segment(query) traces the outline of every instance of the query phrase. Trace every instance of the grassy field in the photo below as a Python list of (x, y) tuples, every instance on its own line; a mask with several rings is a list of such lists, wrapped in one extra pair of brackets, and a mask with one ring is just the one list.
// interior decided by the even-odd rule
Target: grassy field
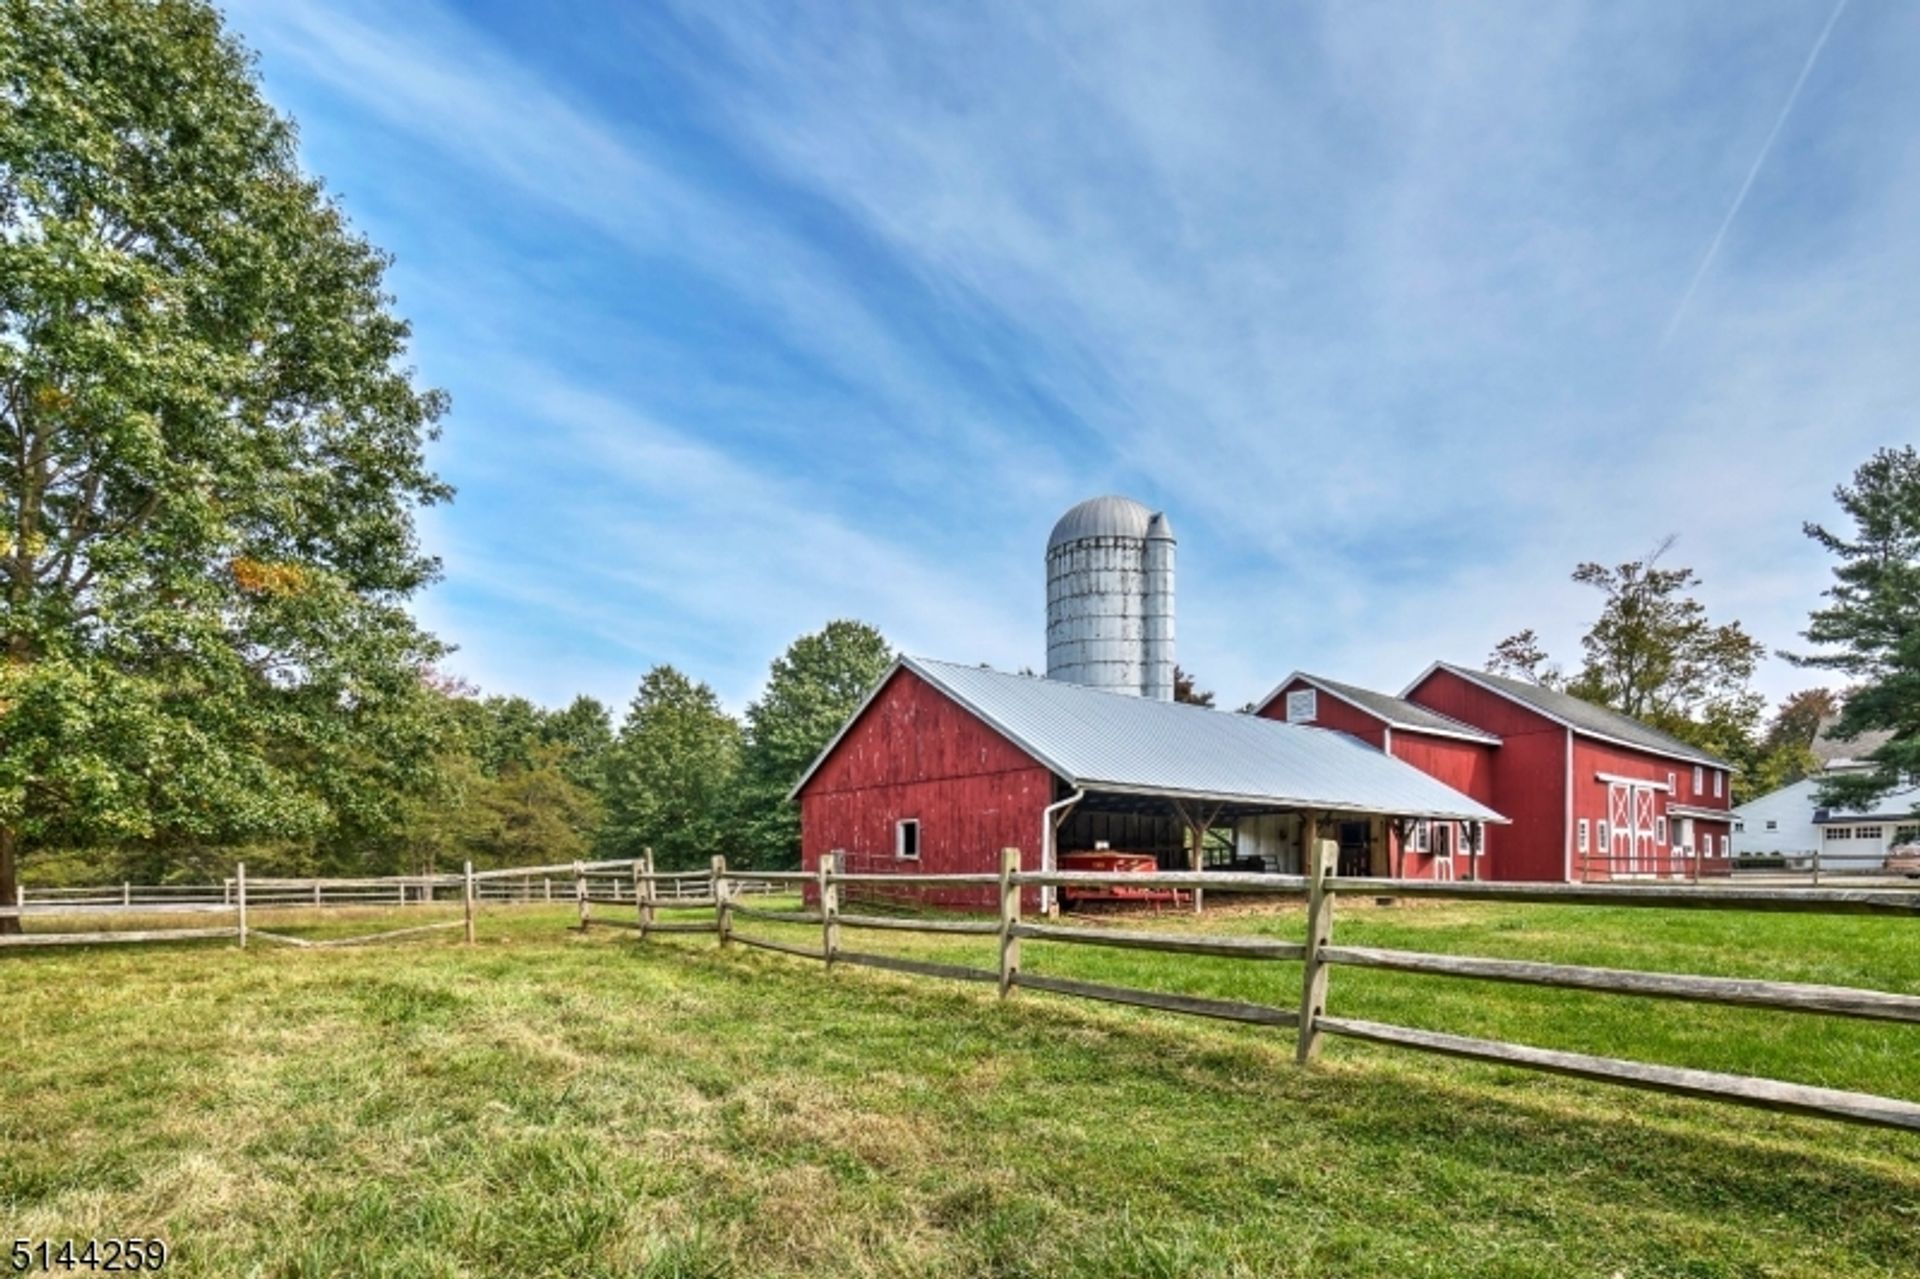
[[(1025, 994), (1002, 1006), (989, 989), (819, 965), (694, 938), (568, 933), (566, 909), (488, 910), (478, 948), (443, 933), (420, 942), (320, 952), (204, 944), (0, 955), (0, 1245), (14, 1238), (165, 1233), (181, 1275), (376, 1275), (1910, 1276), (1920, 1272), (1920, 1139), (1333, 1041), (1319, 1067), (1296, 1069), (1291, 1034)], [(1920, 1029), (1338, 969), (1329, 1003), (1334, 1013), (1920, 1098)], [(1534, 907), (1348, 908), (1336, 933), (1345, 942), (1843, 983), (1920, 993), (1920, 939), (1902, 922)], [(1298, 998), (1299, 967), (1028, 944), (1029, 970), (1289, 1005)], [(991, 943), (849, 932), (846, 945), (985, 965)], [(1202, 928), (1298, 937), (1298, 908), (1212, 914)], [(288, 925), (313, 936), (381, 926), (336, 918)], [(741, 921), (741, 930), (797, 942), (817, 931)]]

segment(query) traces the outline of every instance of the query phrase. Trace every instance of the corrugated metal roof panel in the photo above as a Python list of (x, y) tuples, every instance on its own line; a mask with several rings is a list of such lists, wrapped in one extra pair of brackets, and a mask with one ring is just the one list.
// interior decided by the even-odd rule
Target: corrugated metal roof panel
[(943, 662), (903, 658), (905, 665), (955, 698), (1078, 788), (1180, 795), (1291, 807), (1482, 821), (1503, 821), (1500, 815), (1424, 773), (1345, 734), (1208, 708), (1136, 698), (1044, 679)]

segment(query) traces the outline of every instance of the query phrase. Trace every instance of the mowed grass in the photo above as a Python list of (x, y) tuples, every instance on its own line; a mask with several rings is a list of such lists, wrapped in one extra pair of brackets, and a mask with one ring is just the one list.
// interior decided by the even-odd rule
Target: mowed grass
[[(1905, 1276), (1920, 1274), (1920, 1138), (1332, 1041), (1322, 1064), (1297, 1069), (1292, 1034), (1025, 993), (1003, 1005), (988, 988), (818, 964), (695, 938), (569, 931), (570, 908), (487, 909), (476, 948), (450, 933), (361, 949), (310, 951), (211, 944), (0, 954), (0, 1237), (165, 1234), (181, 1275), (388, 1275)], [(1340, 969), (1331, 980), (1334, 1013), (1920, 1098), (1920, 1028)], [(1920, 993), (1920, 932), (1905, 921), (1538, 907), (1378, 907), (1342, 902), (1336, 938), (1361, 944), (1817, 981)], [(1029, 971), (1293, 1005), (1300, 967), (1026, 943)], [(847, 931), (845, 946), (990, 966), (991, 941)], [(1127, 925), (1299, 937), (1298, 906)], [(373, 931), (434, 916), (261, 916), (256, 922), (311, 937)], [(817, 943), (818, 929), (738, 920), (742, 933)]]

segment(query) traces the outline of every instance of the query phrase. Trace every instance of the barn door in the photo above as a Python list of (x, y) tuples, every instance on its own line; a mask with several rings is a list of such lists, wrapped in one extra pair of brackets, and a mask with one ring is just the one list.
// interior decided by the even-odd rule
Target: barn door
[(1652, 873), (1657, 870), (1655, 855), (1655, 793), (1649, 788), (1634, 788), (1634, 868), (1637, 872)]
[(1607, 851), (1609, 876), (1620, 873), (1623, 869), (1632, 870), (1633, 842), (1633, 812), (1632, 787), (1613, 782), (1609, 787), (1609, 823), (1610, 845)]

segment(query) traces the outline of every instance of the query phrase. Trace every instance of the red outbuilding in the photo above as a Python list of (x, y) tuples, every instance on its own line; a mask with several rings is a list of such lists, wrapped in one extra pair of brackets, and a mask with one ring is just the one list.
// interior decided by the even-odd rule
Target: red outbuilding
[[(1632, 718), (1539, 685), (1437, 662), (1396, 697), (1303, 674), (1288, 677), (1258, 708), (1260, 715), (1353, 734), (1504, 814), (1509, 823), (1488, 830), (1483, 856), (1467, 869), (1485, 879), (1568, 882), (1651, 877), (1688, 878), (1730, 869), (1731, 801), (1728, 762)], [(1462, 874), (1461, 833), (1429, 822), (1408, 832), (1391, 831), (1374, 861), (1412, 876)]]

